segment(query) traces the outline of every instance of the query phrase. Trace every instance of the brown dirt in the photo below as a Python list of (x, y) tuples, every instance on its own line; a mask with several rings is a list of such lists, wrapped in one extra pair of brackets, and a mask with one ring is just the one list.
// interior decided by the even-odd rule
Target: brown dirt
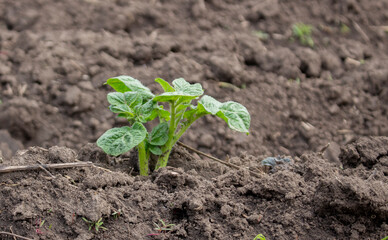
[[(107, 162), (107, 156), (94, 145), (89, 145), (79, 153), (80, 160), (92, 161), (100, 165), (105, 163), (113, 172), (96, 168), (87, 168), (52, 171), (55, 178), (51, 177), (44, 172), (10, 173), (0, 175), (2, 201), (0, 203), (0, 229), (7, 230), (11, 225), (14, 232), (37, 239), (253, 239), (258, 233), (262, 233), (269, 239), (380, 239), (388, 232), (388, 204), (388, 137), (362, 138), (342, 149), (339, 162), (331, 162), (321, 154), (309, 154), (297, 157), (289, 164), (277, 168), (271, 173), (258, 178), (252, 176), (245, 170), (230, 170), (219, 164), (193, 157), (185, 149), (177, 148), (171, 158), (171, 165), (178, 165), (184, 168), (168, 167), (155, 172), (149, 177), (133, 177), (126, 173), (127, 167), (120, 173), (119, 160), (129, 163), (128, 159), (122, 158)], [(32, 147), (20, 153), (4, 164), (33, 164), (38, 161), (45, 163), (73, 162), (76, 156), (75, 151), (62, 147), (52, 147), (47, 150), (36, 147)], [(253, 167), (259, 163), (258, 157), (244, 155), (230, 160), (242, 167)], [(107, 230), (97, 232), (88, 230), (88, 224), (83, 221), (82, 217), (94, 221), (102, 218)], [(153, 223), (159, 223), (160, 218), (167, 223), (176, 225), (166, 233), (155, 232)], [(121, 214), (117, 219), (111, 214), (119, 210)], [(153, 232), (160, 235), (150, 237)], [(42, 233), (36, 234), (38, 228)]]
[[(43, 172), (0, 174), (0, 231), (12, 231), (37, 239), (145, 239), (160, 218), (176, 225), (173, 231), (154, 237), (162, 239), (251, 239), (260, 232), (272, 239), (378, 239), (388, 235), (387, 214), (388, 209), (387, 190), (388, 159), (387, 138), (370, 136), (388, 136), (388, 34), (378, 26), (388, 25), (388, 0), (307, 1), (245, 0), (133, 1), (70, 0), (66, 1), (32, 0), (0, 0), (0, 100), (0, 164), (13, 165), (41, 162), (72, 162), (77, 156), (81, 160), (89, 160), (110, 169), (115, 173), (92, 168), (55, 171), (55, 180)], [(229, 155), (234, 163), (254, 169), (267, 156), (290, 155), (294, 162), (258, 179), (251, 176), (245, 171), (234, 171), (177, 148), (169, 165), (185, 169), (164, 169), (147, 178), (132, 177), (127, 172), (136, 173), (135, 155), (129, 153), (117, 158), (108, 157), (92, 144), (107, 129), (125, 123), (108, 111), (105, 96), (111, 90), (102, 84), (107, 78), (124, 74), (139, 78), (154, 91), (161, 91), (152, 79), (160, 77), (170, 80), (179, 77), (202, 84), (208, 94), (222, 101), (234, 100), (246, 105), (252, 116), (251, 133), (248, 137), (230, 130), (219, 120), (207, 117), (197, 122), (182, 140), (189, 145), (224, 159)], [(292, 39), (291, 25), (300, 22), (314, 25), (314, 48), (309, 48)], [(88, 230), (81, 217), (96, 220), (101, 216), (108, 230), (97, 234)], [(35, 232), (38, 220), (47, 220), (40, 235)], [(253, 32), (259, 30), (268, 34), (268, 39), (260, 40)], [(120, 208), (124, 214), (116, 220), (110, 215)], [(349, 27), (349, 32), (343, 31), (345, 25)], [(331, 142), (324, 152), (319, 151)], [(12, 159), (17, 150), (22, 150)]]

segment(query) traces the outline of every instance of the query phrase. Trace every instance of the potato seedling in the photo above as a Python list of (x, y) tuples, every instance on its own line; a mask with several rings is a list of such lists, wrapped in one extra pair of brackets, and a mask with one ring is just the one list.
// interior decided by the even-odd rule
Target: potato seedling
[[(117, 92), (112, 92), (107, 95), (107, 99), (110, 104), (110, 109), (113, 113), (117, 113), (119, 117), (126, 118), (129, 122), (130, 126), (126, 126), (118, 128), (113, 128), (105, 132), (97, 141), (97, 145), (101, 148), (108, 154), (115, 156), (122, 154), (136, 147), (138, 152), (140, 175), (144, 176), (148, 175), (149, 168), (148, 164), (151, 153), (158, 157), (155, 170), (167, 166), (168, 159), (172, 149), (175, 144), (191, 125), (198, 119), (206, 115), (214, 115), (219, 117), (225, 121), (231, 129), (248, 134), (248, 130), (250, 125), (250, 116), (246, 108), (241, 104), (231, 101), (222, 103), (211, 97), (204, 94), (201, 84), (191, 84), (182, 78), (175, 79), (171, 85), (159, 77), (155, 81), (160, 84), (165, 92), (156, 96), (138, 80), (128, 76), (119, 76), (107, 80), (106, 84), (110, 85)], [(144, 124), (155, 119), (159, 121), (157, 125), (149, 132), (145, 128)], [(159, 103), (167, 103), (169, 107), (167, 110)], [(200, 98), (197, 102), (197, 105), (193, 105), (193, 100)]]
[(299, 40), (302, 45), (306, 45), (312, 48), (313, 46), (314, 48), (314, 42), (312, 38), (312, 36), (313, 26), (307, 24), (301, 23), (297, 23), (292, 26), (293, 36), (299, 39)]

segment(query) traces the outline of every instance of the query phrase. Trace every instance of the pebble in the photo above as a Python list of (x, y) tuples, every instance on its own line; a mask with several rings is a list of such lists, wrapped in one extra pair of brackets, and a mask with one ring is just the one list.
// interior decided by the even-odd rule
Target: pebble
[(200, 138), (200, 140), (199, 145), (203, 147), (211, 148), (214, 144), (215, 142), (215, 138), (210, 134), (203, 134)]

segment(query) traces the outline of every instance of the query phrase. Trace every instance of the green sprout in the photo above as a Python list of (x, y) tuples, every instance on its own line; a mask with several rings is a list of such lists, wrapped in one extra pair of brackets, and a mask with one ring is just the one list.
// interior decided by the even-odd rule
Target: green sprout
[(262, 234), (260, 234), (256, 236), (253, 240), (266, 240), (265, 236)]
[(313, 46), (314, 48), (314, 42), (312, 38), (312, 36), (313, 26), (307, 24), (301, 23), (297, 23), (292, 26), (293, 35), (294, 37), (299, 39), (299, 40), (302, 45), (306, 45), (312, 48)]
[(346, 24), (342, 23), (341, 22), (340, 31), (342, 34), (348, 34), (351, 30), (350, 29)]
[(261, 40), (263, 41), (268, 40), (269, 36), (269, 34), (263, 31), (259, 30), (255, 31), (253, 31), (253, 34)]
[(155, 228), (153, 229), (159, 232), (163, 232), (172, 231), (174, 226), (176, 225), (174, 224), (167, 224), (161, 219), (158, 220), (160, 221), (162, 225), (159, 225), (156, 223), (153, 224), (157, 227)]
[[(250, 116), (246, 108), (241, 104), (231, 101), (222, 103), (211, 97), (205, 94), (200, 83), (191, 84), (182, 78), (175, 79), (171, 85), (159, 77), (155, 81), (160, 84), (165, 92), (156, 96), (138, 80), (128, 76), (119, 76), (107, 80), (106, 84), (110, 85), (116, 92), (108, 93), (107, 100), (111, 104), (109, 108), (113, 113), (117, 113), (119, 117), (126, 118), (129, 122), (130, 126), (126, 126), (118, 128), (113, 128), (105, 132), (97, 141), (97, 145), (101, 148), (108, 154), (115, 156), (122, 154), (136, 147), (138, 151), (138, 155), (140, 175), (144, 176), (148, 175), (149, 167), (148, 163), (151, 154), (157, 156), (157, 162), (154, 170), (167, 166), (169, 156), (173, 147), (190, 126), (198, 119), (206, 115), (213, 115), (217, 116), (225, 121), (231, 129), (248, 134), (248, 130), (250, 125)], [(158, 119), (158, 123), (149, 133), (144, 124), (155, 119)], [(167, 103), (169, 107), (167, 111), (161, 103)], [(196, 106), (191, 102), (199, 98)]]
[(380, 240), (388, 240), (388, 236), (387, 236), (382, 239)]
[(111, 214), (114, 218), (115, 219), (117, 220), (121, 215), (121, 210), (120, 209), (116, 211), (115, 211)]
[(84, 221), (89, 225), (89, 229), (88, 229), (90, 232), (93, 227), (96, 231), (97, 232), (99, 232), (99, 229), (106, 230), (108, 229), (102, 226), (103, 225), (102, 218), (101, 218), (97, 221), (92, 221), (87, 219), (83, 217), (82, 216), (83, 221)]

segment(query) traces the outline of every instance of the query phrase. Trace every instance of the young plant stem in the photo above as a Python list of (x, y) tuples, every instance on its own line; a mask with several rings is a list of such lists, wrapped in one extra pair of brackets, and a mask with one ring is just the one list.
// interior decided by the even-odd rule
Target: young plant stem
[(175, 131), (176, 131), (175, 117), (176, 113), (176, 107), (174, 102), (171, 102), (170, 105), (170, 112), (171, 116), (170, 121), (168, 135), (168, 140), (162, 149), (163, 153), (158, 159), (156, 164), (155, 169), (156, 170), (167, 165), (167, 162), (171, 151), (171, 147), (170, 147), (173, 141)]
[[(189, 121), (184, 124), (183, 125), (175, 135), (175, 132), (177, 127), (174, 123), (175, 127), (174, 130), (170, 136), (170, 131), (169, 134), (169, 139), (164, 148), (162, 149), (166, 150), (166, 152), (158, 158), (158, 160), (155, 169), (156, 170), (163, 167), (166, 167), (168, 162), (169, 156), (173, 147), (180, 138), (192, 124), (193, 122), (199, 118), (200, 117), (194, 117)], [(172, 123), (171, 121), (170, 125)]]
[(138, 153), (139, 165), (140, 175), (143, 176), (148, 176), (148, 161), (145, 144), (145, 141), (143, 141), (137, 146), (138, 148)]

